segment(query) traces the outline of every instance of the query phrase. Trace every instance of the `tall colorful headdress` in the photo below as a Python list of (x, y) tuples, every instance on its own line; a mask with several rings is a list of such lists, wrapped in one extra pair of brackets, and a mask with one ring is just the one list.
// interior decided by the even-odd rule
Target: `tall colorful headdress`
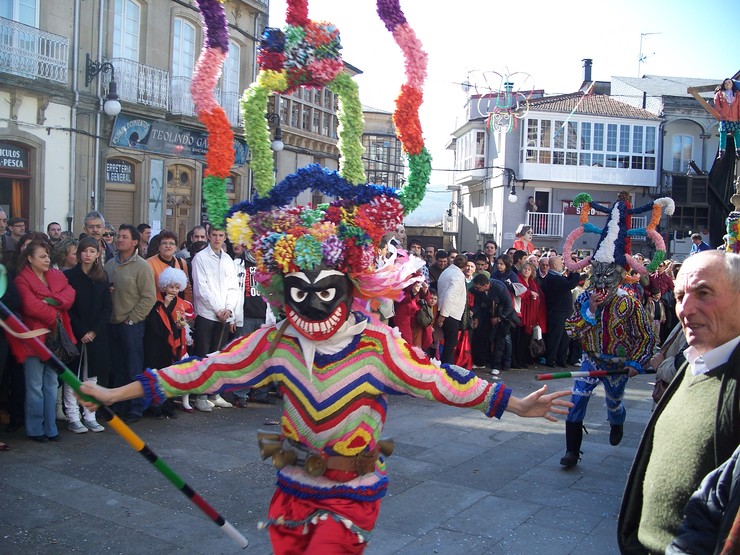
[[(665, 244), (662, 237), (656, 230), (663, 212), (671, 216), (676, 206), (671, 198), (661, 198), (636, 208), (632, 207), (627, 193), (622, 192), (611, 208), (595, 203), (589, 194), (583, 193), (576, 196), (573, 202), (580, 210), (580, 225), (567, 236), (563, 250), (564, 262), (571, 271), (578, 271), (590, 264), (592, 260), (607, 263), (615, 263), (625, 268), (629, 267), (642, 274), (654, 271), (665, 258), (666, 252)], [(585, 233), (595, 233), (601, 235), (594, 254), (574, 263), (570, 258), (575, 240)], [(655, 244), (656, 252), (647, 268), (631, 255), (631, 239), (637, 236), (646, 236)], [(600, 228), (588, 222), (588, 216), (592, 209), (607, 215), (607, 221), (604, 227)], [(645, 228), (631, 228), (632, 215), (651, 212), (651, 217)]]
[[(424, 145), (418, 111), (422, 101), (427, 59), (420, 42), (406, 20), (398, 0), (377, 0), (378, 14), (405, 56), (406, 80), (397, 99), (393, 118), (397, 134), (409, 162), (408, 181), (402, 190), (365, 183), (362, 140), (363, 120), (357, 85), (343, 69), (338, 31), (331, 23), (309, 20), (307, 0), (288, 0), (286, 26), (283, 30), (267, 28), (262, 38), (258, 60), (260, 70), (256, 80), (242, 96), (242, 108), (246, 139), (252, 156), (251, 164), (257, 193), (254, 200), (238, 204), (225, 211), (215, 197), (207, 205), (209, 219), (218, 226), (225, 220), (230, 241), (243, 244), (254, 253), (257, 264), (257, 278), (265, 287), (276, 286), (275, 280), (290, 272), (325, 267), (344, 271), (354, 282), (360, 296), (374, 296), (381, 290), (388, 297), (390, 280), (387, 271), (380, 287), (375, 270), (378, 243), (385, 234), (396, 230), (405, 215), (414, 210), (422, 200), (431, 174), (431, 157)], [(270, 93), (288, 93), (300, 87), (330, 89), (339, 98), (339, 171), (312, 165), (302, 168), (275, 186), (268, 124), (265, 116)], [(221, 4), (216, 0), (198, 0), (207, 30), (207, 40), (198, 67), (200, 87), (208, 87), (203, 113), (213, 113), (212, 91), (226, 52), (226, 22)], [(328, 204), (312, 207), (292, 205), (299, 194), (306, 190), (318, 191), (336, 199)], [(402, 280), (398, 284), (399, 291), (408, 284)]]

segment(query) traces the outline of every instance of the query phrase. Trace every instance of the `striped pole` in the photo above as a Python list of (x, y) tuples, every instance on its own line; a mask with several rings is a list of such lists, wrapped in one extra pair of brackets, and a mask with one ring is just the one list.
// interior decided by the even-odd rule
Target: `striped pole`
[(619, 369), (621, 370), (609, 371), (602, 370), (586, 371), (570, 371), (550, 373), (540, 374), (535, 375), (536, 380), (545, 380), (569, 378), (594, 377), (604, 377), (614, 375), (626, 374), (630, 371), (626, 369)]
[[(98, 410), (104, 412), (105, 417), (110, 419), (109, 424), (131, 447), (145, 458), (195, 505), (220, 527), (224, 533), (237, 543), (243, 549), (248, 547), (248, 539), (227, 521), (206, 501), (196, 492), (128, 426), (108, 407), (101, 404)], [(98, 402), (93, 398), (80, 392), (81, 381), (66, 366), (63, 362), (54, 355), (38, 337), (26, 338), (27, 345), (31, 346), (37, 353), (50, 358), (55, 364), (57, 372), (62, 380), (73, 389), (81, 399), (93, 402)], [(24, 338), (22, 334), (30, 331), (28, 327), (19, 319), (0, 301), (0, 310), (9, 317), (6, 322), (0, 321), (3, 328), (13, 336)], [(0, 297), (4, 293), (6, 276), (0, 274)], [(0, 266), (2, 274), (4, 269)]]
[[(624, 369), (606, 371), (604, 370), (582, 371), (562, 372), (539, 374), (535, 375), (536, 380), (544, 380), (568, 378), (595, 377), (606, 377), (612, 375), (622, 375), (630, 373), (628, 368)], [(650, 369), (643, 372), (643, 374), (656, 374), (655, 370)]]

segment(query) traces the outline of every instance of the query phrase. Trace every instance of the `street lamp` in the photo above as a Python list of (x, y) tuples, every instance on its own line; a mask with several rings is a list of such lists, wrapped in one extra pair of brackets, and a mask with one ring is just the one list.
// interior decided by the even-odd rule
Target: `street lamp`
[(279, 114), (274, 112), (270, 112), (265, 115), (265, 119), (266, 118), (270, 127), (274, 125), (275, 129), (274, 139), (271, 143), (271, 149), (275, 152), (281, 152), (284, 148), (284, 144), (282, 140), (281, 118)]
[(97, 77), (101, 72), (104, 73), (110, 72), (111, 76), (108, 88), (108, 93), (104, 100), (103, 110), (108, 115), (113, 117), (119, 114), (121, 110), (121, 106), (117, 92), (117, 85), (115, 81), (115, 69), (111, 62), (100, 62), (92, 60), (89, 54), (86, 54), (86, 77), (85, 84), (88, 88), (93, 79)]
[(505, 167), (504, 173), (510, 187), (510, 191), (508, 197), (508, 202), (513, 204), (517, 202), (517, 196), (515, 186), (516, 177), (514, 171)]
[(455, 201), (451, 201), (448, 208), (446, 212), (446, 218), (448, 222), (452, 222), (453, 218), (453, 208), (457, 208), (458, 210), (462, 211), (462, 205)]

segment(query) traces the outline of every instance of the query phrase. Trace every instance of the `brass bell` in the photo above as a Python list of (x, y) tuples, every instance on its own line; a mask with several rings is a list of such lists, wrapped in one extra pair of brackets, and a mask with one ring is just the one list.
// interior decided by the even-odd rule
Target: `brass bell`
[(314, 477), (318, 477), (323, 475), (326, 470), (327, 466), (326, 461), (321, 457), (317, 455), (309, 455), (304, 464), (304, 470), (310, 475)]
[(391, 456), (394, 450), (394, 446), (395, 444), (394, 440), (389, 438), (390, 439), (383, 439), (379, 440), (377, 444), (381, 453), (387, 457)]
[(264, 460), (274, 455), (278, 451), (282, 449), (282, 443), (273, 441), (260, 439), (258, 443), (262, 460)]
[(284, 449), (280, 449), (272, 454), (272, 461), (274, 468), (281, 469), (289, 465), (295, 464), (296, 458), (296, 454), (293, 450), (288, 451), (282, 450)]

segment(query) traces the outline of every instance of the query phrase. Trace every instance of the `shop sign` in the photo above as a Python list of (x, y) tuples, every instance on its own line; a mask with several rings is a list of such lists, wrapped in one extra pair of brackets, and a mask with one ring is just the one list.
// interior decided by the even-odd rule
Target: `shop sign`
[(123, 160), (115, 159), (110, 159), (106, 161), (106, 182), (133, 184), (134, 182), (134, 168), (132, 164)]
[[(120, 114), (116, 117), (111, 136), (110, 146), (173, 156), (205, 160), (205, 155), (208, 148), (208, 134), (203, 131), (187, 128), (165, 121), (148, 119), (125, 114)], [(235, 160), (234, 164), (238, 166), (246, 164), (248, 149), (246, 142), (242, 139), (235, 138), (233, 142), (235, 153)]]
[[(581, 215), (581, 206), (576, 207), (571, 200), (562, 200), (562, 210), (565, 215)], [(589, 212), (589, 216), (605, 217), (609, 214), (602, 212), (594, 210), (596, 209), (591, 208)], [(607, 209), (611, 209), (612, 202), (604, 202), (596, 201), (596, 203), (607, 208)]]
[(28, 166), (28, 151), (25, 149), (18, 146), (7, 143), (0, 142), (0, 169), (23, 170), (27, 170)]

